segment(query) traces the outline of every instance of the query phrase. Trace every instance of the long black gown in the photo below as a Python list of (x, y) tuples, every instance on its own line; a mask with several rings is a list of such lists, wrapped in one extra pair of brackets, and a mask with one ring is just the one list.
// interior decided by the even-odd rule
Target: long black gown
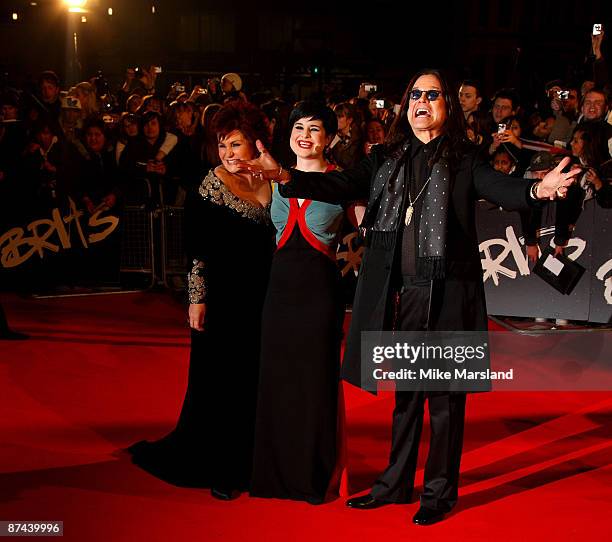
[[(340, 347), (344, 310), (339, 282), (340, 276), (335, 262), (309, 243), (296, 223), (286, 242), (274, 255), (268, 290), (263, 310), (261, 363), (251, 496), (305, 500), (313, 504), (323, 503), (327, 494), (335, 491), (334, 484), (339, 473), (340, 441), (338, 422)], [(334, 209), (331, 205), (313, 201), (313, 207)], [(342, 207), (330, 212), (342, 216)], [(330, 254), (336, 255), (334, 242)]]
[(190, 256), (196, 266), (200, 264), (206, 291), (205, 332), (192, 331), (192, 336), (188, 387), (176, 429), (162, 439), (154, 442), (143, 441), (132, 446), (133, 462), (157, 477), (176, 485), (192, 487), (212, 487), (243, 490), (248, 488), (251, 470), (259, 359), (261, 315), (274, 243), (268, 208), (260, 208), (234, 195), (210, 172), (195, 195), (186, 202), (187, 238)]

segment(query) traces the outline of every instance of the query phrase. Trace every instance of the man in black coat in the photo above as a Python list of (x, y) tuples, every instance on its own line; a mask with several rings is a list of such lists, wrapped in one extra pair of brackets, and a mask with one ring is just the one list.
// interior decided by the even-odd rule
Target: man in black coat
[[(361, 331), (467, 331), (487, 329), (487, 316), (475, 221), (475, 202), (481, 197), (510, 210), (528, 209), (536, 200), (563, 197), (577, 170), (560, 173), (570, 160), (565, 160), (541, 181), (512, 178), (495, 171), (479, 158), (464, 136), (463, 116), (457, 100), (457, 93), (438, 70), (424, 70), (415, 75), (406, 89), (400, 111), (383, 146), (375, 147), (369, 157), (358, 166), (346, 171), (322, 174), (283, 170), (260, 144), (261, 158), (244, 166), (267, 179), (280, 182), (280, 193), (287, 197), (307, 198), (337, 203), (369, 197), (369, 201), (362, 225), (366, 230), (366, 245), (357, 287), (342, 371), (344, 379), (360, 387), (369, 387), (372, 383), (361, 380)], [(346, 504), (354, 509), (372, 509), (391, 503), (411, 502), (425, 399), (428, 400), (432, 434), (419, 509), (413, 519), (416, 524), (427, 525), (443, 519), (457, 502), (459, 469), (462, 446), (466, 394), (452, 392), (396, 391), (390, 462), (368, 495), (351, 499)]]

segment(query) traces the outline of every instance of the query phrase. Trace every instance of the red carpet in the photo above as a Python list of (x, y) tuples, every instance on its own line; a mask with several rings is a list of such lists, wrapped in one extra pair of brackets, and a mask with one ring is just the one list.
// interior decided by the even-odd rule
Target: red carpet
[[(64, 520), (65, 540), (84, 542), (227, 540), (295, 541), (436, 540), (596, 540), (610, 536), (612, 496), (612, 393), (492, 393), (469, 396), (460, 500), (456, 510), (444, 523), (424, 528), (409, 523), (417, 504), (391, 506), (372, 511), (355, 511), (345, 508), (342, 500), (316, 507), (303, 503), (242, 497), (226, 504), (212, 499), (206, 491), (171, 487), (134, 467), (118, 450), (139, 439), (159, 437), (172, 427), (180, 408), (187, 376), (188, 332), (182, 307), (167, 296), (156, 293), (25, 301), (6, 295), (1, 299), (14, 328), (33, 335), (27, 342), (0, 342), (0, 520)], [(389, 425), (393, 399), (391, 394), (375, 397), (346, 386), (350, 485), (353, 492), (365, 491), (386, 463), (390, 434)]]

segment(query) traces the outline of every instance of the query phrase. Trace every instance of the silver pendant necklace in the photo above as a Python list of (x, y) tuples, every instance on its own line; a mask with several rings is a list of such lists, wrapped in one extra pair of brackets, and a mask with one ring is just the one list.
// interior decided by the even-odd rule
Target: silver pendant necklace
[(414, 212), (414, 205), (422, 194), (425, 189), (430, 181), (431, 179), (431, 175), (425, 183), (413, 201), (411, 197), (410, 188), (410, 184), (408, 187), (408, 192), (409, 206), (406, 211), (405, 220), (405, 224), (406, 226), (410, 225)]

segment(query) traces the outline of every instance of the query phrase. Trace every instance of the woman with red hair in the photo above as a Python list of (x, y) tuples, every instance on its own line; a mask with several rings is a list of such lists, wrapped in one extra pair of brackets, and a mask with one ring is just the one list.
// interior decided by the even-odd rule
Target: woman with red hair
[(130, 448), (134, 462), (151, 473), (175, 485), (194, 487), (210, 487), (213, 497), (229, 501), (238, 492), (248, 489), (251, 473), (257, 388), (261, 314), (273, 248), (273, 236), (269, 218), (269, 206), (272, 195), (270, 183), (241, 170), (241, 161), (257, 157), (256, 140), (267, 141), (264, 114), (253, 105), (236, 101), (222, 107), (213, 117), (212, 128), (217, 137), (220, 165), (208, 173), (197, 190), (186, 202), (187, 246), (192, 266), (188, 279), (191, 350), (188, 386), (178, 424), (170, 434), (155, 442), (141, 441)]

